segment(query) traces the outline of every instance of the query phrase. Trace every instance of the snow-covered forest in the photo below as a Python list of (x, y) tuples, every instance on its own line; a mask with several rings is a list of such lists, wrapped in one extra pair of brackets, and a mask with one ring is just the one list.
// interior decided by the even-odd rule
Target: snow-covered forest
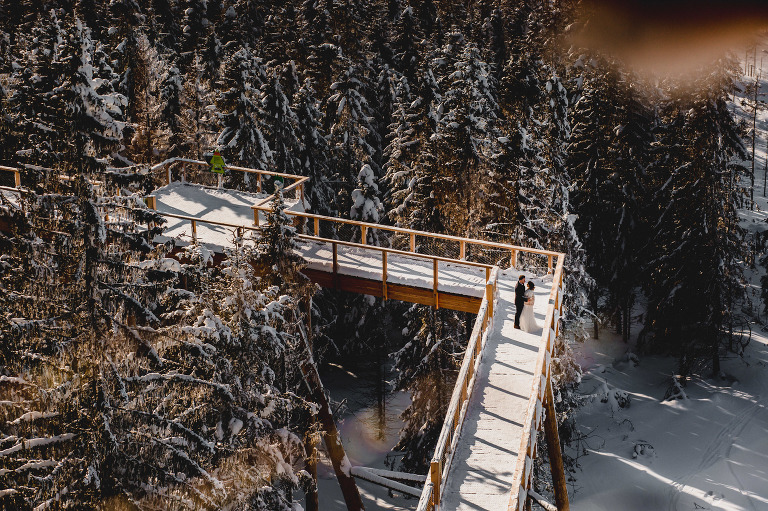
[[(257, 243), (235, 238), (221, 265), (206, 248), (193, 244), (169, 258), (173, 245), (152, 243), (164, 221), (138, 199), (156, 186), (147, 167), (171, 157), (203, 159), (216, 148), (232, 164), (309, 177), (306, 192), (310, 212), (567, 253), (564, 327), (571, 343), (614, 330), (638, 351), (673, 357), (676, 389), (697, 375), (721, 375), (721, 359), (742, 354), (760, 297), (747, 293), (745, 273), (758, 267), (766, 250), (763, 230), (745, 230), (738, 212), (753, 210), (755, 129), (747, 115), (738, 120), (728, 102), (737, 98), (757, 119), (759, 92), (740, 83), (743, 64), (727, 52), (682, 78), (641, 76), (616, 58), (575, 44), (568, 37), (584, 23), (579, 1), (301, 0), (4, 0), (0, 5), (0, 165), (21, 168), (22, 196), (0, 194), (0, 507), (7, 509), (298, 509), (314, 486), (311, 471), (319, 402), (304, 383), (303, 364), (308, 361), (380, 371), (381, 395), (388, 391), (384, 366), (395, 364), (395, 387), (411, 394), (398, 444), (397, 470), (426, 473), (474, 318), (465, 313), (317, 289), (305, 279), (279, 192), (269, 225)], [(564, 359), (560, 377), (561, 439), (576, 438), (572, 409), (579, 373)], [(225, 187), (255, 190), (245, 173), (226, 175)], [(130, 212), (119, 222), (103, 222), (112, 211)], [(0, 186), (13, 186), (13, 173), (0, 173)]]

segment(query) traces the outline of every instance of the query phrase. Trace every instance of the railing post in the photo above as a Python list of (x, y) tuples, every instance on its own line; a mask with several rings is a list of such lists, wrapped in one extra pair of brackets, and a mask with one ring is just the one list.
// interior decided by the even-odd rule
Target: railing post
[(387, 286), (387, 258), (388, 254), (385, 250), (382, 253), (382, 289), (384, 301), (388, 299), (387, 292), (388, 291)]
[(410, 235), (410, 250), (411, 252), (415, 252), (415, 235), (416, 234), (412, 233)]
[(365, 226), (361, 226), (361, 244), (365, 245), (367, 242), (367, 227)]
[(196, 220), (191, 220), (191, 225), (193, 242), (197, 244), (197, 224)]
[(253, 213), (253, 222), (255, 226), (259, 226), (260, 224), (259, 211), (256, 207), (252, 207)]
[(334, 288), (338, 288), (338, 247), (336, 243), (332, 241), (332, 264), (333, 272)]
[(442, 469), (440, 460), (431, 460), (430, 471), (431, 480), (433, 484), (433, 500), (434, 510), (438, 511), (440, 506), (441, 479), (441, 475)]
[(553, 269), (553, 257), (554, 256), (550, 255), (548, 257), (548, 274), (551, 274)]
[(517, 268), (518, 263), (517, 261), (518, 251), (516, 250), (512, 250), (511, 253), (511, 263), (512, 267)]
[(464, 240), (460, 241), (460, 255), (459, 259), (461, 260), (465, 260), (466, 258), (466, 244)]
[(319, 237), (320, 230), (319, 227), (319, 218), (314, 218), (314, 235), (317, 237)]
[(152, 195), (149, 195), (144, 198), (145, 203), (149, 209), (156, 210), (156, 196)]
[(259, 173), (257, 175), (257, 192), (260, 193), (262, 192), (262, 175), (263, 174)]
[(221, 174), (217, 174), (217, 188), (221, 189), (222, 188), (223, 180), (223, 175)]
[(438, 259), (433, 259), (433, 290), (435, 305), (436, 310), (439, 308), (438, 287)]
[(18, 169), (17, 169), (15, 170), (14, 171), (15, 188), (20, 188), (21, 186), (21, 177), (20, 173)]
[(493, 284), (487, 276), (486, 285), (486, 295), (488, 302), (488, 313), (489, 317), (493, 317), (494, 313), (494, 295), (493, 288), (494, 288)]
[(167, 180), (167, 184), (171, 184), (172, 180), (172, 174), (170, 166), (170, 163), (169, 163), (165, 165), (165, 168)]

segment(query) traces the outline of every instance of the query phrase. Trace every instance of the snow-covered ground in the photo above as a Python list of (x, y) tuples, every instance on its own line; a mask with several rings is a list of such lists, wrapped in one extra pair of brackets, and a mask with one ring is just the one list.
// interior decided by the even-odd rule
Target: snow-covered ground
[[(340, 368), (332, 372), (324, 371), (322, 376), (324, 385), (335, 402), (344, 402), (346, 411), (338, 422), (341, 439), (348, 457), (353, 465), (385, 469), (390, 469), (386, 464), (388, 457), (394, 456), (391, 450), (398, 440), (400, 430), (403, 425), (400, 415), (410, 403), (410, 397), (407, 392), (399, 391), (387, 395), (384, 417), (379, 415), (375, 401), (365, 389), (370, 384), (363, 375), (351, 373)], [(417, 499), (396, 493), (390, 495), (387, 489), (359, 479), (357, 482), (366, 511), (410, 511), (416, 508)], [(321, 510), (345, 510), (346, 506), (330, 462), (327, 458), (322, 458), (318, 468), (319, 501)]]
[[(753, 337), (742, 358), (732, 355), (721, 363), (725, 379), (694, 378), (684, 390), (687, 399), (664, 401), (665, 392), (669, 388), (676, 360), (664, 357), (644, 356), (634, 360), (629, 354), (633, 349), (606, 329), (599, 340), (591, 339), (577, 347), (576, 354), (585, 371), (580, 391), (590, 401), (577, 413), (576, 420), (586, 439), (572, 449), (570, 454), (579, 453), (580, 468), (569, 488), (572, 511), (624, 510), (636, 511), (652, 509), (673, 511), (694, 510), (768, 510), (768, 334), (760, 325), (752, 323)], [(755, 167), (755, 210), (746, 208), (740, 212), (742, 227), (752, 232), (768, 231), (768, 201), (763, 195), (768, 137), (768, 109), (758, 113)], [(760, 277), (764, 271), (759, 266), (745, 271), (752, 310), (756, 312), (760, 309)], [(743, 100), (743, 93), (737, 92), (731, 108), (737, 118), (752, 124), (752, 104)], [(760, 80), (759, 100), (768, 100), (767, 61)], [(758, 48), (758, 56), (768, 49), (768, 39), (763, 39)], [(630, 398), (630, 407), (618, 406), (625, 394)], [(743, 77), (743, 81), (754, 83), (755, 77)]]
[[(627, 510), (768, 510), (768, 336), (761, 331), (752, 341), (743, 360), (735, 356), (723, 361), (723, 372), (737, 379), (731, 383), (706, 379), (694, 379), (685, 390), (688, 399), (665, 401), (664, 397), (674, 371), (675, 360), (667, 357), (640, 357), (637, 364), (628, 356), (629, 347), (610, 333), (579, 346), (577, 353), (585, 373), (579, 392), (592, 398), (579, 412), (576, 419), (581, 432), (589, 436), (577, 447), (587, 454), (578, 458), (581, 466), (570, 489), (572, 511)], [(616, 399), (616, 391), (627, 392), (631, 405), (622, 409)]]

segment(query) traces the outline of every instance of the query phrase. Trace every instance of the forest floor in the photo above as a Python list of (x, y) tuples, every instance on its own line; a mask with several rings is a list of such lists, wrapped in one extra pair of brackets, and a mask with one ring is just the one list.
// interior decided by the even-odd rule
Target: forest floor
[[(585, 373), (579, 391), (588, 402), (577, 413), (576, 419), (580, 432), (587, 437), (572, 448), (570, 455), (579, 454), (579, 466), (569, 487), (572, 511), (622, 510), (627, 511), (654, 509), (676, 511), (702, 509), (713, 510), (768, 510), (768, 334), (757, 331), (742, 358), (734, 355), (723, 361), (724, 379), (693, 378), (684, 390), (687, 399), (663, 400), (675, 368), (675, 360), (667, 357), (629, 357), (632, 348), (614, 335), (603, 334), (599, 340), (591, 339), (577, 347), (577, 356)], [(629, 407), (620, 408), (615, 397), (617, 391), (625, 391), (631, 400)]]
[[(599, 340), (591, 339), (575, 347), (577, 358), (584, 372), (579, 391), (587, 402), (576, 414), (577, 427), (586, 438), (572, 447), (568, 453), (578, 457), (578, 468), (569, 484), (572, 511), (622, 510), (627, 511), (654, 509), (674, 511), (701, 510), (768, 510), (768, 331), (761, 325), (760, 278), (765, 270), (745, 260), (747, 300), (741, 308), (740, 319), (752, 329), (752, 338), (741, 357), (732, 353), (722, 361), (723, 377), (714, 379), (705, 373), (694, 377), (684, 390), (687, 399), (664, 400), (677, 362), (669, 357), (646, 356), (632, 357), (633, 343), (627, 344), (606, 329), (601, 332)], [(768, 136), (768, 58), (764, 64), (750, 52), (747, 66), (741, 63), (743, 72), (752, 64), (758, 69), (742, 78), (742, 84), (759, 82), (758, 98), (761, 103), (756, 116), (754, 207), (740, 210), (741, 226), (752, 232), (766, 232), (768, 228), (768, 200), (764, 191), (768, 168), (767, 148)], [(729, 105), (735, 116), (748, 129), (752, 129), (754, 93), (747, 99), (743, 90), (736, 92)], [(625, 393), (631, 398), (630, 407), (618, 407), (617, 392), (620, 397)], [(757, 56), (768, 54), (768, 38), (758, 44)], [(746, 140), (747, 150), (752, 153), (751, 140)], [(752, 161), (744, 161), (746, 168), (751, 169)], [(758, 260), (762, 255), (759, 249), (755, 255)]]

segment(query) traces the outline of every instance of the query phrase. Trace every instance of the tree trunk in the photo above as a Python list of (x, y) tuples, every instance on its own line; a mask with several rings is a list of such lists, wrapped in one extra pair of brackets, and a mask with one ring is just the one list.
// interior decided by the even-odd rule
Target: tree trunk
[(328, 400), (321, 382), (317, 368), (313, 362), (305, 360), (301, 365), (301, 369), (310, 392), (312, 400), (319, 405), (318, 417), (322, 426), (324, 439), (329, 455), (346, 503), (348, 511), (362, 511), (364, 507), (355, 481), (351, 474), (351, 465), (346, 455), (334, 421)]

